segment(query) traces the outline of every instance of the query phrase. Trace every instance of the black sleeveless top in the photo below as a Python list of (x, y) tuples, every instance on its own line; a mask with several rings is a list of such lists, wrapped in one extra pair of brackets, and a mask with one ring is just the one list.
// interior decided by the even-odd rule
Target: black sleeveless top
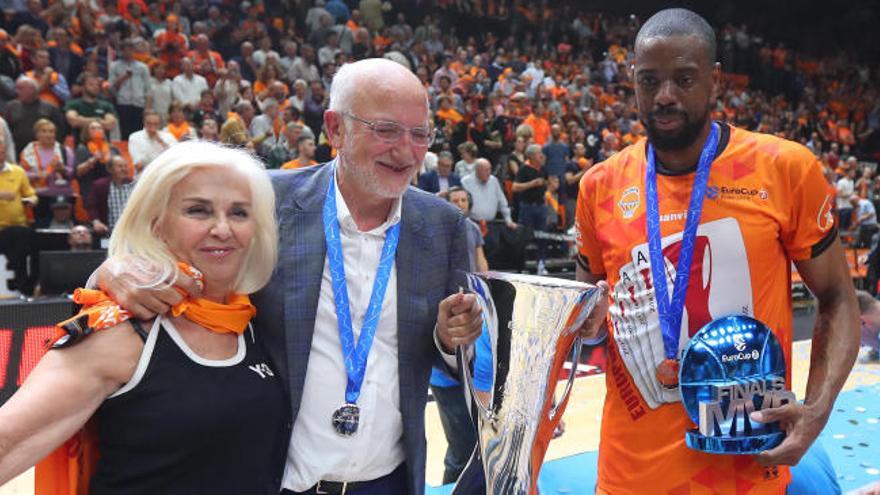
[(253, 330), (249, 329), (239, 338), (237, 355), (225, 360), (205, 360), (192, 352), (170, 323), (157, 319), (146, 340), (144, 349), (132, 380), (102, 404), (96, 413), (100, 456), (90, 489), (90, 494), (277, 494), (287, 442), (284, 427), (289, 418), (280, 377), (276, 376), (267, 355), (256, 340)]

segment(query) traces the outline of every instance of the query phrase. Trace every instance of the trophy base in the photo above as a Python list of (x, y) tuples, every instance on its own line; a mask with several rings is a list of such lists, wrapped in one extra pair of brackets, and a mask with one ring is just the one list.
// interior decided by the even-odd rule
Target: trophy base
[(776, 432), (746, 437), (708, 437), (700, 434), (698, 429), (687, 431), (685, 438), (687, 446), (692, 449), (713, 454), (738, 455), (754, 455), (777, 446), (785, 439), (785, 432)]

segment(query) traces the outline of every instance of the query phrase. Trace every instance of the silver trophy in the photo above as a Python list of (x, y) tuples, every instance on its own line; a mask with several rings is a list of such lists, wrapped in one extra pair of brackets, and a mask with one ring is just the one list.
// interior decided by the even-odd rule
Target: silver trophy
[[(466, 275), (468, 288), (476, 294), (483, 313), (484, 327), (489, 343), (475, 346), (459, 347), (457, 354), (471, 408), (476, 417), (478, 442), (473, 456), (453, 489), (453, 495), (471, 495), (485, 493), (492, 495), (531, 495), (537, 493), (537, 479), (549, 441), (565, 407), (574, 381), (582, 343), (577, 333), (600, 297), (599, 288), (583, 283), (553, 278), (493, 272)], [(491, 386), (481, 401), (476, 392), (470, 364), (471, 356), (476, 366), (486, 368), (491, 361)], [(555, 400), (555, 387), (567, 358), (572, 364), (563, 396)]]

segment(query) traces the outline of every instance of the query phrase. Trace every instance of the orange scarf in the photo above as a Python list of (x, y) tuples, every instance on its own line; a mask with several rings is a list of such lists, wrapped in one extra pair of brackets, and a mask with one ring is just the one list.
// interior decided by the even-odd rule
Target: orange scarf
[(188, 122), (184, 120), (182, 123), (178, 124), (169, 121), (167, 125), (167, 129), (179, 142), (190, 133), (190, 127)]
[(103, 158), (100, 158), (101, 163), (108, 163), (110, 156), (110, 150), (109, 145), (105, 139), (97, 140), (91, 139), (86, 143), (89, 151), (92, 156), (96, 156), (98, 152), (102, 152)]
[(545, 201), (548, 206), (555, 212), (559, 218), (559, 225), (564, 227), (565, 223), (565, 209), (549, 191), (545, 191)]
[[(35, 495), (86, 495), (99, 456), (97, 437), (94, 420), (90, 420), (84, 427), (51, 453), (36, 466)], [(181, 315), (211, 331), (219, 333), (242, 333), (256, 312), (247, 295), (232, 293), (226, 305), (201, 298), (185, 298), (171, 309), (173, 316)], [(62, 328), (66, 325), (76, 324), (86, 318), (88, 327), (84, 334), (109, 328), (131, 318), (131, 313), (121, 308), (100, 290), (77, 289), (74, 294), (74, 302), (84, 305), (79, 314), (57, 325), (59, 334), (50, 342), (50, 346), (69, 333)], [(178, 267), (186, 274), (196, 279), (198, 285), (203, 286), (203, 275), (197, 270), (184, 263), (178, 263)], [(181, 289), (177, 289), (182, 295), (187, 296)]]
[[(184, 298), (177, 304), (171, 308), (171, 314), (176, 317), (182, 315), (189, 320), (215, 333), (231, 333), (242, 334), (256, 312), (247, 295), (234, 293), (229, 295), (227, 304), (214, 302), (204, 298), (191, 298), (181, 289), (174, 287)], [(50, 341), (50, 346), (73, 333), (83, 336), (115, 326), (131, 318), (132, 314), (121, 307), (102, 291), (79, 288), (74, 291), (73, 301), (83, 307), (78, 314), (57, 324), (56, 337)], [(180, 261), (178, 268), (186, 274), (196, 279), (198, 285), (203, 286), (203, 275), (196, 269)]]

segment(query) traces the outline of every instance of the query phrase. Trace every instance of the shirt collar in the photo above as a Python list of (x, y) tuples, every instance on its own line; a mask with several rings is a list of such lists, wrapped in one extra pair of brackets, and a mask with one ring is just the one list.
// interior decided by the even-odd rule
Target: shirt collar
[[(341, 228), (354, 232), (361, 232), (358, 228), (350, 211), (340, 191), (337, 178), (336, 169), (336, 161), (333, 162), (334, 170), (333, 179), (334, 183), (335, 197), (337, 208), (337, 218)], [(387, 230), (394, 225), (400, 222), (401, 216), (402, 203), (401, 198), (396, 198), (385, 222), (379, 226), (365, 233), (377, 235), (384, 235)]]
[(10, 163), (5, 161), (5, 160), (0, 159), (0, 164), (2, 164), (2, 166), (0, 166), (0, 173), (4, 173), (10, 170), (11, 170)]

